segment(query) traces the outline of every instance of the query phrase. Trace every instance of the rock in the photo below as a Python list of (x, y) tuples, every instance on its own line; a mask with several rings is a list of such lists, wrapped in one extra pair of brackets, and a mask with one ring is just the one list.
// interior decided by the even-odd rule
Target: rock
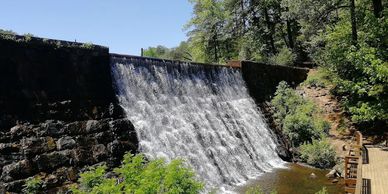
[(337, 171), (334, 169), (332, 169), (327, 175), (326, 173), (326, 177), (329, 178), (335, 178), (336, 176)]
[(346, 151), (347, 150), (346, 145), (347, 144), (343, 144), (342, 147), (342, 151)]
[(77, 166), (89, 165), (93, 164), (94, 160), (91, 152), (90, 149), (86, 150), (87, 149), (77, 148), (74, 153), (74, 162), (75, 162)]
[(10, 143), (0, 143), (0, 154), (3, 155), (8, 155), (12, 153), (19, 152), (20, 146), (21, 145)]
[(314, 174), (316, 173), (311, 173), (309, 177), (313, 179), (317, 178), (318, 177)]
[(338, 183), (340, 181), (338, 179), (334, 179), (333, 178), (332, 183)]
[(282, 145), (280, 143), (276, 148), (276, 152), (281, 159), (285, 161), (290, 161), (292, 159), (292, 155), (290, 151)]
[(33, 171), (31, 163), (30, 164), (29, 160), (21, 160), (21, 161), (7, 165), (3, 167), (2, 172), (1, 179), (5, 181), (5, 182), (9, 182), (15, 180), (26, 178), (31, 175), (32, 175)]
[(86, 132), (89, 133), (94, 133), (104, 131), (108, 131), (110, 127), (109, 124), (109, 119), (103, 119), (98, 121), (94, 120), (91, 120), (87, 121), (86, 126)]
[(40, 171), (48, 172), (53, 170), (58, 167), (64, 166), (68, 166), (71, 164), (73, 152), (70, 150), (64, 150), (62, 151), (57, 151), (46, 154), (43, 154), (35, 157), (34, 162)]
[[(26, 180), (24, 179), (20, 180), (18, 180), (6, 183), (5, 182), (2, 186), (0, 183), (0, 193), (8, 193), (6, 192), (2, 192), (2, 189), (9, 192), (20, 193), (22, 193), (22, 189), (24, 184), (25, 184)], [(2, 187), (4, 188), (1, 188)]]
[(63, 137), (57, 140), (59, 141), (56, 142), (56, 146), (58, 150), (70, 149), (75, 147), (76, 145), (76, 141), (72, 138), (68, 136), (64, 137)]
[(104, 160), (107, 156), (108, 154), (106, 148), (103, 144), (100, 144), (93, 146), (92, 150), (93, 156), (93, 157), (96, 161), (100, 161)]
[(56, 146), (55, 141), (50, 137), (44, 137), (38, 138), (34, 137), (30, 137), (28, 138), (24, 138), (21, 140), (21, 144), (23, 152), (24, 155), (28, 157), (36, 155), (42, 153), (55, 150)]
[(39, 130), (37, 134), (40, 136), (50, 136), (57, 137), (63, 134), (64, 132), (64, 126), (63, 122), (59, 121), (51, 120), (47, 120), (45, 123), (41, 124), (40, 130)]
[(33, 134), (32, 126), (25, 124), (21, 124), (23, 125), (18, 124), (10, 129), (10, 132), (9, 132), (12, 138), (13, 139), (17, 138), (16, 139), (20, 138), (24, 136), (29, 136)]
[(85, 134), (86, 132), (86, 122), (84, 121), (78, 121), (70, 123), (64, 126), (65, 130), (68, 135), (74, 135)]
[(107, 149), (108, 147), (108, 151), (112, 157), (112, 164), (116, 164), (116, 165), (120, 164), (122, 157), (127, 151), (135, 151), (137, 147), (130, 143), (126, 141), (120, 141), (116, 140), (108, 144)]

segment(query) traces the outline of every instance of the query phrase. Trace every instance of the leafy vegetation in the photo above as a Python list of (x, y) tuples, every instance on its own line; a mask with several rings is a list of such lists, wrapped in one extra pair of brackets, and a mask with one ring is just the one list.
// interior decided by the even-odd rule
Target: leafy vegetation
[[(265, 194), (265, 192), (258, 186), (254, 186), (256, 187), (252, 187), (248, 189), (245, 193), (246, 194)], [(277, 192), (275, 191), (273, 191), (269, 194), (277, 194)]]
[(333, 149), (328, 141), (323, 138), (324, 139), (318, 140), (313, 140), (311, 144), (307, 143), (302, 144), (300, 147), (300, 154), (301, 159), (311, 165), (323, 168), (329, 168), (335, 165), (336, 158), (336, 154), (334, 149)]
[(88, 171), (81, 174), (79, 181), (79, 186), (72, 188), (72, 192), (76, 194), (91, 193), (109, 193), (113, 194), (132, 193), (166, 193), (177, 194), (181, 193), (194, 194), (199, 193), (203, 188), (203, 184), (195, 179), (193, 171), (185, 166), (182, 160), (174, 160), (167, 164), (164, 160), (160, 159), (146, 162), (144, 156), (141, 154), (135, 156), (131, 154), (126, 154), (120, 167), (114, 169), (114, 172), (117, 176), (113, 178), (108, 178), (105, 176), (106, 172), (106, 166), (100, 166), (92, 168)]
[(271, 103), (274, 108), (275, 123), (282, 128), (283, 133), (287, 136), (291, 143), (292, 147), (299, 148), (300, 158), (303, 161), (311, 165), (322, 168), (327, 168), (332, 166), (335, 164), (336, 156), (335, 151), (325, 139), (331, 124), (321, 118), (322, 117), (321, 113), (314, 103), (305, 99), (293, 89), (288, 86), (286, 82), (280, 82), (274, 97), (271, 102)]
[(38, 177), (31, 177), (30, 179), (29, 177), (24, 185), (23, 192), (27, 194), (37, 194), (42, 192), (43, 190), (43, 181)]
[[(332, 83), (334, 87), (333, 93), (340, 99), (344, 108), (351, 116), (353, 123), (360, 125), (363, 129), (374, 128), (388, 128), (388, 33), (387, 2), (380, 0), (350, 0), (346, 1), (336, 0), (319, 1), (315, 0), (265, 0), (261, 1), (241, 0), (188, 0), (194, 5), (193, 16), (184, 28), (188, 31), (188, 40), (184, 42), (183, 50), (179, 47), (172, 49), (185, 53), (183, 58), (199, 62), (222, 63), (232, 59), (249, 60), (286, 65), (294, 65), (303, 62), (314, 62), (327, 71), (327, 77)], [(182, 59), (182, 57), (172, 57), (169, 52), (155, 53), (149, 55), (156, 57), (176, 59)], [(322, 87), (327, 83), (321, 82), (317, 77), (308, 80), (308, 84)]]
[(329, 194), (329, 193), (326, 188), (327, 187), (324, 187), (319, 191), (314, 194)]
[(319, 138), (327, 133), (330, 126), (328, 122), (320, 118), (320, 113), (315, 105), (310, 101), (305, 99), (299, 94), (294, 90), (288, 86), (286, 82), (280, 82), (274, 97), (271, 103), (274, 108), (274, 116), (278, 125), (283, 128), (283, 133), (289, 138), (293, 146), (297, 147), (305, 142), (312, 142), (313, 139)]

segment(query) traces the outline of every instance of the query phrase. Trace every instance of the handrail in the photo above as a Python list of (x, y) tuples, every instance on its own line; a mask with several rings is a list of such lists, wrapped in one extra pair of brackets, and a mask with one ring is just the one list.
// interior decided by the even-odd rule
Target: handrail
[(363, 137), (361, 133), (362, 132), (356, 131), (355, 134), (355, 142), (356, 144), (350, 146), (350, 149), (348, 155), (349, 156), (345, 156), (345, 177), (344, 175), (345, 183), (345, 193), (354, 194), (361, 194), (362, 188), (362, 157)]

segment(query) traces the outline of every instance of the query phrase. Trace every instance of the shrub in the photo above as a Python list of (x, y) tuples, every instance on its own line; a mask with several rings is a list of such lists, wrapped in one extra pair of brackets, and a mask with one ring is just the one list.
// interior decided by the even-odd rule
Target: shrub
[(283, 47), (279, 52), (279, 53), (269, 58), (269, 62), (276, 65), (293, 65), (294, 62), (296, 58), (296, 56), (291, 50), (286, 47)]
[(164, 160), (160, 159), (146, 162), (144, 156), (141, 154), (135, 156), (131, 154), (126, 154), (120, 167), (113, 170), (117, 174), (117, 178), (105, 178), (104, 175), (106, 170), (105, 166), (90, 169), (90, 171), (81, 174), (81, 178), (79, 179), (80, 185), (71, 189), (73, 193), (77, 194), (90, 193), (169, 193), (185, 193), (192, 194), (199, 193), (203, 188), (203, 184), (195, 179), (194, 171), (184, 166), (183, 160), (174, 160), (167, 164)]
[(335, 151), (330, 144), (324, 137), (322, 140), (316, 140), (314, 139), (311, 144), (309, 143), (305, 143), (300, 146), (300, 158), (305, 162), (310, 165), (321, 168), (329, 168), (335, 165), (336, 159), (336, 153)]
[(29, 194), (34, 194), (41, 193), (43, 189), (43, 184), (42, 180), (38, 177), (29, 177), (24, 185), (23, 192)]
[(305, 99), (299, 94), (294, 90), (288, 86), (286, 82), (281, 82), (278, 86), (276, 91), (275, 96), (272, 100), (271, 103), (274, 108), (274, 112), (275, 122), (281, 127), (284, 134), (289, 138), (294, 148), (305, 142), (310, 142), (314, 139), (320, 138), (322, 136), (327, 133), (330, 127), (329, 123), (322, 119), (317, 107), (310, 101)]
[(28, 34), (24, 34), (24, 41), (27, 42), (31, 41), (33, 39), (31, 38), (35, 36), (34, 35), (30, 33), (26, 33)]
[[(265, 192), (258, 186), (254, 186), (256, 187), (252, 187), (248, 189), (245, 193), (246, 194), (265, 194)], [(275, 191), (273, 191), (269, 194), (277, 194), (277, 192)]]
[(88, 43), (84, 43), (79, 47), (83, 48), (88, 49), (93, 49), (94, 47), (93, 43), (89, 42)]
[(16, 35), (18, 35), (14, 32), (9, 30), (4, 30), (0, 29), (0, 38), (8, 40), (16, 40)]
[(309, 74), (307, 78), (307, 79), (301, 84), (305, 86), (318, 87), (324, 88), (330, 84), (330, 78), (328, 70), (327, 70), (323, 68), (319, 68), (315, 73), (311, 74)]
[(300, 95), (299, 95), (291, 88), (288, 85), (285, 81), (281, 81), (277, 87), (274, 98), (272, 99), (271, 104), (274, 108), (275, 110), (274, 115), (276, 123), (280, 126), (282, 126), (284, 120), (286, 116), (286, 115), (295, 113), (297, 107), (304, 103), (304, 101)]
[(329, 194), (329, 193), (326, 188), (327, 187), (324, 187), (319, 191), (314, 194)]

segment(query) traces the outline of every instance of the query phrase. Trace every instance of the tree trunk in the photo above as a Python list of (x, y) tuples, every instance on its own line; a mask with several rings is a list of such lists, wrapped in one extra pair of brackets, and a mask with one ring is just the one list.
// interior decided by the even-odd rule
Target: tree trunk
[(274, 29), (273, 24), (270, 20), (268, 13), (268, 11), (266, 7), (264, 7), (264, 14), (266, 22), (267, 27), (269, 32), (267, 33), (269, 34), (267, 34), (270, 46), (271, 54), (275, 54), (277, 53), (276, 48), (274, 43), (274, 39), (273, 37), (274, 33)]
[(373, 5), (374, 13), (375, 17), (380, 18), (382, 16), (381, 13), (383, 9), (382, 0), (373, 0)]
[(357, 46), (358, 39), (357, 34), (356, 16), (355, 13), (355, 0), (349, 0), (350, 6), (351, 23), (352, 33), (352, 44), (355, 46)]
[(289, 43), (289, 47), (290, 49), (294, 49), (294, 43), (292, 31), (291, 26), (291, 22), (290, 20), (286, 20), (287, 32), (288, 39)]

